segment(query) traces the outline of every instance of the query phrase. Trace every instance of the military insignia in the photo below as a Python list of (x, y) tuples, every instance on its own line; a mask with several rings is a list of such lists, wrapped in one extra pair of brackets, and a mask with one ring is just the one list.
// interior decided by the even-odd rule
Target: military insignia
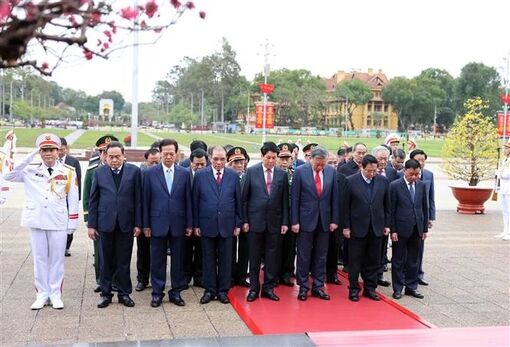
[(45, 140), (49, 140), (47, 141), (51, 140), (51, 136), (50, 135), (46, 135), (45, 138)]
[(316, 146), (313, 145), (309, 148), (313, 151), (316, 147)]
[(238, 148), (237, 147), (234, 151), (234, 153), (238, 155), (241, 154), (241, 150)]
[(288, 151), (289, 150), (287, 145), (283, 145), (282, 148), (283, 151)]
[(113, 140), (109, 137), (108, 136), (105, 140), (106, 145), (107, 144), (110, 144), (112, 141)]

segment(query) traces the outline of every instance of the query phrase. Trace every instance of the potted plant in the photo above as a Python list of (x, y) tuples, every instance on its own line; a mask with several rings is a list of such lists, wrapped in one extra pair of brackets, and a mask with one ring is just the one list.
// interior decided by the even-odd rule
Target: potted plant
[(129, 147), (130, 145), (131, 147), (131, 135), (128, 135), (123, 138), (123, 139), (125, 146)]
[(451, 185), (452, 193), (459, 202), (457, 209), (459, 213), (475, 214), (484, 212), (484, 204), (491, 196), (492, 188), (477, 186), (480, 181), (493, 178), (497, 160), (497, 153), (499, 146), (499, 140), (496, 128), (491, 119), (483, 113), (488, 107), (486, 102), (479, 97), (475, 97), (465, 101), (464, 106), (467, 111), (464, 115), (457, 119), (449, 132), (442, 149), (443, 161), (443, 169), (452, 179), (465, 181), (468, 185)]

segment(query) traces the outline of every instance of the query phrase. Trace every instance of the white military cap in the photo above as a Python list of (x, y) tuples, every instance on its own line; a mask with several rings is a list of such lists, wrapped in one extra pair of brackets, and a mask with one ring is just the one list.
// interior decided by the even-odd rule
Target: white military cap
[(41, 148), (39, 149), (46, 148), (54, 148), (59, 149), (61, 146), (61, 142), (59, 137), (53, 134), (49, 133), (45, 133), (37, 137), (36, 142), (36, 147)]

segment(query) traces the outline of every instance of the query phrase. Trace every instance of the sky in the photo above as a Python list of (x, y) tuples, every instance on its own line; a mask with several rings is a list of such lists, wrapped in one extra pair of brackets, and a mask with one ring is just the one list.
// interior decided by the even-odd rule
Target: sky
[[(151, 101), (151, 93), (157, 80), (165, 79), (166, 74), (186, 56), (200, 58), (219, 50), (221, 39), (225, 37), (237, 53), (237, 60), (241, 67), (241, 73), (250, 80), (264, 69), (264, 43), (269, 42), (270, 53), (268, 57), (271, 70), (284, 68), (293, 69), (306, 69), (317, 75), (328, 78), (338, 71), (365, 71), (369, 68), (380, 69), (390, 78), (398, 76), (413, 77), (428, 67), (446, 69), (453, 77), (458, 77), (463, 66), (470, 62), (480, 62), (496, 68), (505, 67), (505, 58), (510, 52), (510, 0), (466, 0), (461, 2), (452, 0), (433, 0), (423, 1), (401, 0), (195, 0), (197, 11), (190, 11), (184, 14), (176, 25), (170, 28), (156, 44), (141, 47), (139, 53), (139, 101)], [(50, 79), (65, 87), (82, 90), (94, 96), (105, 90), (118, 90), (128, 102), (132, 100), (132, 49), (125, 49), (106, 60), (95, 58), (90, 61), (83, 60), (60, 66)], [(202, 10), (208, 14), (205, 20), (200, 19), (197, 13)], [(127, 4), (132, 1), (119, 0)]]

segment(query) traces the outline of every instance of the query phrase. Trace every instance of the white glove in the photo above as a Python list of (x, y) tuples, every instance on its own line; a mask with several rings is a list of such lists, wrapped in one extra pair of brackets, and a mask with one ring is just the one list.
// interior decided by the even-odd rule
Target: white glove
[(67, 232), (68, 235), (72, 235), (75, 231), (77, 229), (68, 229)]

